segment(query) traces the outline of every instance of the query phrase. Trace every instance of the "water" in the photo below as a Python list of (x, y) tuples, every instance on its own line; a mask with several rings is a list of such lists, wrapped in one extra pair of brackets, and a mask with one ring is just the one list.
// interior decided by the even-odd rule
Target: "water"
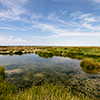
[(80, 64), (81, 60), (68, 58), (69, 57), (58, 57), (54, 56), (51, 58), (44, 58), (37, 56), (39, 55), (33, 54), (26, 54), (22, 55), (11, 55), (13, 56), (7, 55), (0, 55), (0, 66), (6, 66), (5, 70), (6, 74), (6, 81), (8, 81), (14, 84), (19, 88), (23, 88), (30, 87), (33, 83), (36, 85), (40, 85), (46, 82), (56, 84), (62, 84), (66, 86), (66, 87), (70, 87), (76, 94), (80, 92), (91, 97), (95, 97), (100, 98), (100, 73), (96, 74), (88, 74), (81, 69)]

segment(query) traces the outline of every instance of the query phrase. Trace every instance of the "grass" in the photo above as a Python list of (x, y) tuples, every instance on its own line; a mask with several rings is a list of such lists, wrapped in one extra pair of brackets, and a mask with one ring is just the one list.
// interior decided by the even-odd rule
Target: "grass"
[(80, 98), (71, 94), (72, 93), (68, 91), (65, 87), (56, 85), (48, 84), (44, 84), (46, 85), (38, 86), (34, 86), (33, 84), (32, 88), (29, 89), (24, 91), (24, 92), (21, 93), (20, 91), (19, 94), (17, 94), (12, 97), (8, 97), (7, 96), (8, 100), (15, 100), (16, 97), (16, 100), (84, 100), (88, 100), (88, 98), (86, 99), (86, 97), (82, 97), (82, 99), (80, 96)]
[[(78, 59), (82, 59), (81, 63), (80, 64), (82, 69), (88, 74), (96, 74), (100, 72), (100, 47), (56, 47), (44, 46), (39, 47), (33, 46), (11, 46), (13, 47), (9, 46), (2, 47), (1, 45), (0, 49), (0, 53), (3, 54), (14, 54), (12, 53), (19, 54), (23, 54), (28, 52), (31, 53), (35, 52), (37, 54), (41, 57), (48, 58), (52, 58), (54, 56), (60, 56), (74, 58)], [(30, 89), (26, 89), (25, 91), (21, 91), (17, 92), (16, 87), (13, 85), (9, 83), (6, 83), (4, 69), (4, 67), (0, 67), (0, 100), (4, 99), (5, 100), (39, 100), (86, 100), (89, 98), (82, 96), (77, 96), (71, 93), (68, 89), (63, 86), (57, 85), (53, 85), (50, 83), (38, 86), (33, 85)], [(38, 74), (35, 75), (37, 76), (43, 76), (40, 73)]]
[(16, 93), (17, 91), (15, 86), (11, 84), (6, 82), (5, 78), (5, 74), (4, 69), (6, 67), (0, 67), (0, 100), (6, 99), (5, 98), (9, 93), (12, 94)]
[(5, 67), (3, 66), (4, 67), (0, 67), (0, 76), (1, 82), (3, 80), (4, 82), (5, 78), (5, 72), (4, 71)]
[(82, 59), (81, 63), (80, 64), (83, 70), (84, 71), (89, 74), (96, 74), (100, 72), (100, 47), (41, 47), (39, 48), (38, 46), (38, 49), (42, 49), (38, 51), (36, 51), (36, 55), (37, 54), (41, 57), (47, 58), (55, 56), (59, 56), (68, 57), (76, 59)]
[(4, 74), (4, 67), (0, 67), (0, 100), (91, 100), (88, 98), (83, 96), (83, 97), (81, 96), (77, 97), (79, 96), (72, 95), (72, 94), (69, 89), (64, 87), (65, 86), (60, 85), (56, 85), (45, 83), (46, 84), (39, 86), (35, 86), (34, 83), (30, 89), (26, 89), (26, 90), (17, 92), (17, 90), (15, 86), (11, 84), (6, 82), (3, 77), (5, 77)]
[(100, 57), (100, 47), (63, 47), (49, 46), (0, 46), (0, 53), (3, 54), (8, 54), (12, 53), (10, 54), (19, 53), (20, 54), (21, 52), (21, 54), (29, 52), (30, 53), (32, 53), (36, 51), (49, 52), (53, 54), (54, 55), (58, 55), (56, 54), (60, 55), (60, 54), (64, 56), (73, 55), (80, 55), (88, 57)]
[(80, 64), (82, 68), (86, 73), (91, 74), (95, 74), (100, 72), (100, 58), (98, 59), (88, 58), (86, 58), (82, 60)]
[(73, 59), (73, 58), (76, 59), (82, 59), (82, 62), (79, 64), (81, 65), (83, 70), (87, 73), (89, 74), (89, 73), (93, 74), (91, 73), (98, 73), (100, 68), (100, 67), (97, 66), (100, 66), (100, 47), (65, 47), (49, 46), (0, 46), (0, 54), (7, 54), (11, 55), (15, 54), (18, 55), (22, 55), (27, 53), (31, 53), (35, 52), (37, 54), (41, 57), (46, 58), (52, 58), (54, 56), (58, 56), (69, 57)]

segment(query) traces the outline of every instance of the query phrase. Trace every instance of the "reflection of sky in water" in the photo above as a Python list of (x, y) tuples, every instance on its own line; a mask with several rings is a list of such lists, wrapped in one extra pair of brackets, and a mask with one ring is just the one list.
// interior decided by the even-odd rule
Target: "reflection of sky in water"
[(55, 67), (53, 68), (58, 67), (60, 67), (72, 70), (77, 70), (77, 71), (81, 70), (80, 65), (80, 60), (77, 60), (66, 57), (67, 58), (61, 57), (55, 57), (55, 56), (52, 58), (46, 58), (48, 59), (37, 56), (39, 55), (32, 54), (28, 54), (26, 55), (17, 56), (19, 55), (9, 56), (10, 55), (5, 56), (1, 56), (0, 54), (0, 66), (4, 66), (2, 65), (6, 66), (6, 69), (12, 68), (12, 70), (14, 66), (15, 67), (17, 68), (18, 67), (22, 69), (37, 67), (45, 68), (50, 67)]
[[(39, 80), (38, 76), (41, 79), (45, 77), (47, 78), (48, 75), (53, 77), (53, 76), (58, 79), (58, 77), (62, 79), (60, 80), (66, 81), (67, 84), (70, 83), (70, 85), (76, 89), (82, 89), (83, 91), (87, 91), (91, 96), (91, 94), (94, 90), (96, 92), (92, 94), (99, 95), (100, 93), (100, 73), (98, 74), (87, 74), (82, 70), (80, 66), (80, 61), (82, 60), (73, 59), (66, 57), (57, 57), (55, 56), (51, 58), (44, 58), (37, 56), (39, 55), (33, 54), (25, 54), (20, 56), (18, 55), (8, 56), (10, 55), (4, 56), (0, 55), (0, 66), (6, 66), (6, 70), (5, 68), (6, 74), (6, 78), (8, 81), (15, 82), (15, 80), (17, 84), (21, 84), (22, 79), (24, 83), (25, 83), (27, 79), (27, 82), (31, 83), (37, 79), (38, 82)], [(35, 76), (36, 78), (36, 79), (34, 78)], [(91, 90), (91, 93), (89, 91)], [(88, 90), (89, 88), (90, 90)]]
[(0, 55), (0, 66), (6, 66), (6, 70), (16, 69), (18, 68), (19, 70), (19, 68), (25, 71), (26, 70), (29, 68), (31, 69), (38, 68), (54, 68), (55, 71), (55, 67), (57, 70), (57, 67), (62, 70), (64, 71), (65, 70), (66, 72), (70, 71), (74, 72), (81, 73), (85, 74), (83, 70), (82, 70), (80, 66), (80, 61), (82, 60), (73, 59), (66, 57), (57, 57), (55, 56), (51, 58), (44, 58), (37, 56), (39, 55), (33, 54), (26, 54), (25, 56), (25, 54), (20, 56), (19, 55), (15, 55), (11, 56), (7, 55)]

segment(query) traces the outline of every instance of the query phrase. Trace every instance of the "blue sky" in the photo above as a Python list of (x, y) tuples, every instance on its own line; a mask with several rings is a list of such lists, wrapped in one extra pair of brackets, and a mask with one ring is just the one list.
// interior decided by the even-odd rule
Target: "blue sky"
[(53, 45), (60, 46), (100, 46), (100, 0), (0, 0), (0, 45), (48, 45), (55, 46)]

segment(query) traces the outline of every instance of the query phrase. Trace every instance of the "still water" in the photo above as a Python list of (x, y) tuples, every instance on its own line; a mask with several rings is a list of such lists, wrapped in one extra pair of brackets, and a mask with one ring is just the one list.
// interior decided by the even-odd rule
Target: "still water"
[(29, 87), (34, 83), (36, 85), (40, 85), (46, 82), (56, 84), (62, 84), (66, 86), (67, 87), (71, 88), (76, 94), (80, 92), (91, 97), (93, 96), (94, 97), (100, 98), (100, 73), (96, 74), (88, 74), (81, 69), (80, 64), (81, 60), (68, 58), (69, 57), (58, 57), (54, 56), (51, 58), (44, 58), (37, 56), (39, 55), (33, 54), (26, 54), (22, 55), (11, 55), (13, 56), (7, 55), (0, 55), (0, 66), (6, 66), (5, 70), (6, 76), (6, 81), (8, 81), (16, 85), (16, 87), (20, 88), (24, 88)]

